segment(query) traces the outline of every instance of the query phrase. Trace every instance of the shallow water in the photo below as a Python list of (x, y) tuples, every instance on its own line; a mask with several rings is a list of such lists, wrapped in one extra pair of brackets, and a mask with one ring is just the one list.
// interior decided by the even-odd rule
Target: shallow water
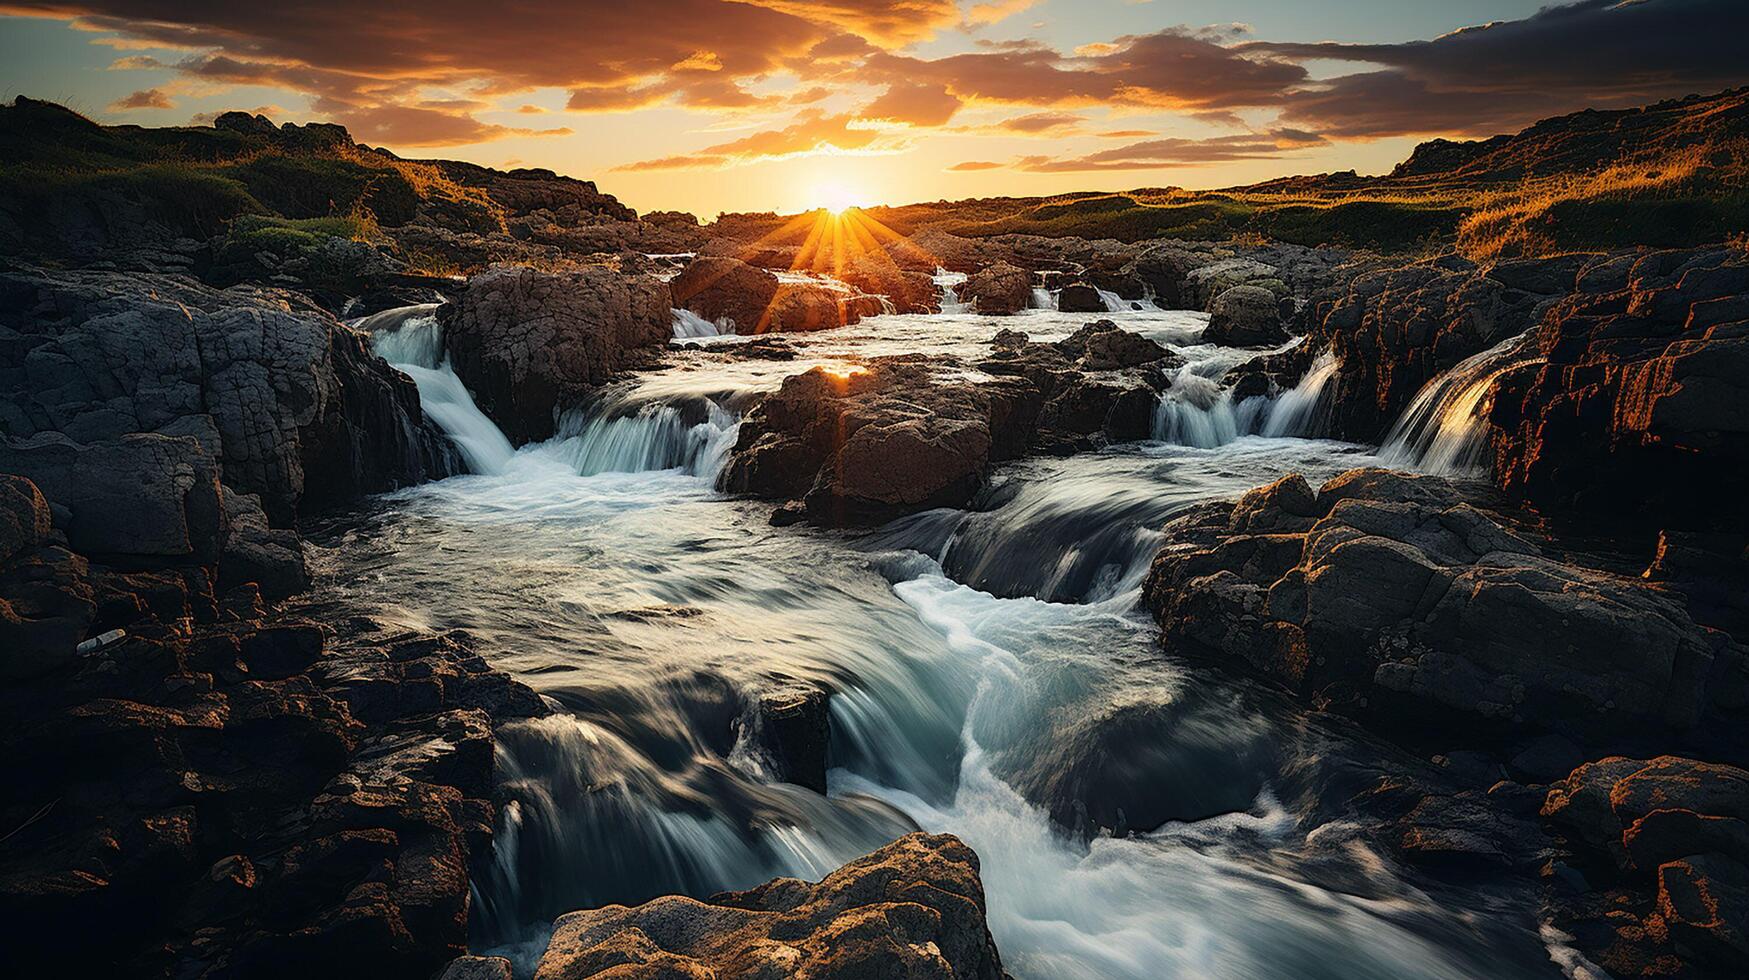
[[(1156, 628), (1134, 605), (1163, 522), (1200, 501), (1227, 498), (1296, 469), (1314, 481), (1375, 460), (1369, 448), (1256, 428), (1196, 446), (1153, 440), (1062, 459), (1029, 459), (1002, 468), (967, 510), (932, 510), (862, 534), (769, 527), (770, 505), (725, 497), (713, 487), (744, 399), (813, 364), (847, 368), (868, 355), (920, 351), (978, 357), (996, 329), (1021, 329), (1042, 340), (1065, 336), (1092, 318), (1037, 309), (1008, 319), (959, 314), (872, 318), (854, 327), (791, 338), (803, 355), (790, 362), (724, 361), (705, 352), (613, 392), (548, 443), (523, 448), (489, 471), (393, 493), (316, 531), (320, 585), (306, 602), (325, 616), (360, 613), (424, 628), (466, 628), (489, 658), (564, 706), (558, 717), (506, 727), (499, 750), (505, 792), (494, 869), (476, 882), (474, 947), (504, 949), (530, 968), (553, 916), (580, 907), (747, 887), (779, 874), (815, 878), (914, 827), (960, 834), (980, 853), (993, 933), (1015, 977), (1378, 977), (1559, 976), (1519, 895), (1431, 890), (1359, 843), (1342, 805), (1384, 767), (1389, 751), (1308, 717), (1269, 693), (1180, 663), (1158, 651)], [(757, 691), (799, 681), (832, 691), (829, 794), (773, 782), (746, 737)], [(1212, 379), (1254, 354), (1198, 345), (1198, 314), (1133, 312), (1112, 317), (1171, 346), (1192, 362), (1185, 374)], [(1260, 409), (1295, 412), (1297, 430), (1314, 435), (1316, 394), (1303, 385)]]

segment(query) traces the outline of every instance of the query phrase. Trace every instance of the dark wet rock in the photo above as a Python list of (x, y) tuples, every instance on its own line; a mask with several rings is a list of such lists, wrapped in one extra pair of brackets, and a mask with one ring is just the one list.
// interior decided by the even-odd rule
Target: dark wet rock
[(1593, 874), (1610, 890), (1611, 903), (1575, 903), (1560, 910), (1563, 928), (1597, 938), (1599, 962), (1614, 969), (1660, 959), (1728, 973), (1749, 953), (1749, 781), (1749, 774), (1735, 767), (1672, 756), (1642, 760), (1615, 756), (1582, 765), (1549, 789), (1542, 813), (1547, 822), (1570, 836), (1576, 848), (1604, 867)]
[(1612, 292), (1579, 294), (1549, 310), (1537, 332), (1540, 361), (1509, 372), (1497, 381), (1490, 421), (1494, 436), (1496, 478), (1503, 487), (1543, 506), (1608, 521), (1627, 521), (1648, 533), (1668, 528), (1708, 531), (1749, 531), (1740, 502), (1749, 491), (1749, 371), (1749, 266), (1736, 251), (1722, 249), (1647, 254), (1633, 264), (1626, 287)]
[(515, 267), (495, 268), (472, 278), (457, 300), (438, 310), (446, 347), (455, 369), (482, 409), (515, 444), (545, 439), (554, 434), (557, 414), (582, 402), (593, 391), (631, 367), (648, 361), (672, 336), (668, 285), (651, 276), (625, 273), (608, 266), (586, 266), (558, 273)]
[(826, 793), (826, 764), (829, 732), (828, 695), (816, 687), (790, 686), (759, 693), (740, 722), (745, 750), (757, 755), (760, 767), (774, 780), (805, 786), (822, 794)]
[(999, 980), (1004, 973), (985, 921), (986, 908), (976, 855), (954, 836), (912, 834), (839, 869), (816, 884), (781, 877), (749, 891), (718, 894), (705, 901), (670, 895), (632, 908), (617, 905), (562, 915), (534, 976), (539, 980), (581, 980), (588, 977), (649, 978), (721, 976), (816, 976), (925, 977), (943, 980)]
[(1326, 483), (1309, 507), (1304, 486), (1291, 478), (1254, 492), (1236, 505), (1206, 505), (1171, 523), (1147, 584), (1145, 602), (1161, 623), (1166, 648), (1265, 676), (1319, 702), (1361, 713), (1382, 725), (1463, 726), (1482, 718), (1510, 727), (1605, 734), (1633, 725), (1692, 730), (1720, 710), (1714, 690), (1715, 664), (1740, 664), (1743, 649), (1694, 623), (1680, 601), (1642, 581), (1554, 561), (1502, 504), (1481, 499), (1442, 479), (1357, 469)]
[(226, 528), (224, 546), (218, 562), (219, 587), (226, 590), (248, 583), (255, 585), (267, 600), (276, 601), (304, 591), (310, 585), (310, 575), (305, 558), (302, 539), (295, 530), (271, 528), (257, 496), (240, 494), (224, 489), (223, 500)]
[(970, 275), (957, 292), (962, 301), (974, 303), (978, 312), (990, 315), (1008, 315), (1029, 308), (1031, 301), (1031, 275), (1024, 269), (1003, 261)]
[(283, 524), (301, 511), (452, 473), (458, 461), (442, 434), (423, 420), (412, 383), (371, 354), (362, 338), (290, 293), (241, 287), (218, 291), (179, 277), (92, 272), (19, 271), (0, 274), (0, 345), (13, 369), (0, 374), (0, 424), (15, 440), (54, 432), (79, 445), (111, 444), (141, 432), (197, 440), (221, 469), (225, 485), (260, 496), (268, 516)]
[(737, 332), (747, 334), (761, 332), (760, 325), (766, 321), (766, 313), (778, 292), (779, 282), (776, 275), (735, 258), (724, 256), (699, 256), (670, 282), (674, 305), (688, 309), (708, 320), (727, 318), (735, 323)]
[(1062, 312), (1078, 313), (1101, 312), (1106, 311), (1106, 305), (1097, 288), (1092, 285), (1084, 283), (1070, 283), (1062, 288), (1056, 297), (1058, 310)]
[(1279, 315), (1279, 300), (1276, 294), (1260, 286), (1238, 285), (1226, 289), (1212, 301), (1210, 321), (1202, 337), (1203, 342), (1236, 347), (1254, 347), (1278, 345), (1288, 340)]

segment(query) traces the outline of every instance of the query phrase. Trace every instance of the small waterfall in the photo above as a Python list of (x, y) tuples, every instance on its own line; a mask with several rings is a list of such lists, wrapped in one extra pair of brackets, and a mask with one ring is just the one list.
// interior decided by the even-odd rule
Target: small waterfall
[(689, 421), (678, 406), (659, 403), (636, 405), (610, 404), (587, 416), (574, 413), (563, 419), (552, 451), (582, 476), (610, 473), (636, 473), (677, 469), (713, 481), (723, 466), (738, 434), (739, 418), (713, 402), (706, 405), (703, 419)]
[(708, 320), (688, 309), (675, 307), (672, 312), (673, 338), (678, 339), (695, 339), (731, 335), (735, 333), (733, 321), (724, 318), (716, 323)]
[(1508, 369), (1542, 360), (1534, 356), (1534, 329), (1501, 342), (1458, 363), (1425, 385), (1389, 432), (1379, 454), (1381, 459), (1391, 464), (1444, 476), (1474, 476), (1484, 472), (1489, 444), (1487, 418), (1493, 381)]
[(442, 346), (442, 331), (435, 314), (437, 304), (425, 304), (376, 314), (354, 323), (355, 329), (369, 331), (374, 352), (416, 382), (422, 412), (448, 436), (461, 453), (471, 472), (481, 474), (502, 474), (514, 455), (514, 449), (501, 431), (479, 408), (452, 368)]
[(940, 290), (940, 306), (942, 314), (958, 314), (972, 312), (972, 303), (961, 302), (956, 289), (967, 280), (968, 276), (964, 273), (950, 272), (939, 265), (933, 277), (934, 283)]
[(1114, 291), (1095, 287), (1098, 294), (1105, 307), (1107, 312), (1128, 312), (1131, 308), (1129, 302), (1125, 300)]
[(1325, 393), (1330, 381), (1339, 373), (1340, 364), (1331, 352), (1321, 354), (1295, 387), (1273, 396), (1257, 395), (1235, 402), (1232, 389), (1198, 372), (1196, 363), (1181, 367), (1156, 407), (1152, 433), (1155, 440), (1198, 448), (1216, 448), (1248, 435), (1259, 435), (1269, 438), (1310, 438), (1322, 434), (1327, 407)]
[(1302, 379), (1291, 389), (1283, 393), (1273, 402), (1261, 433), (1264, 437), (1304, 437), (1323, 434), (1329, 405), (1325, 395), (1330, 381), (1339, 374), (1340, 363), (1331, 351), (1325, 351), (1318, 356)]
[(1056, 296), (1048, 289), (1042, 286), (1034, 286), (1031, 291), (1031, 308), (1042, 310), (1057, 310), (1057, 303)]

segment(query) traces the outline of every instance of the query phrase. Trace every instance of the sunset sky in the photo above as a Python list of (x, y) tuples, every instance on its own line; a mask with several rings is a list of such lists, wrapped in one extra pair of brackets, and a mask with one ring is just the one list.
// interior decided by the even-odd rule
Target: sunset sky
[(1291, 173), (1387, 169), (1429, 135), (1485, 136), (1586, 106), (1618, 106), (1749, 83), (1749, 0), (1589, 0), (1541, 9), (1528, 0), (1242, 0), (746, 0), (631, 0), (506, 4), (461, 0), (242, 3), (235, 0), (0, 0), (0, 98), (21, 94), (64, 102), (104, 122), (181, 126), (235, 107), (266, 113), (277, 121), (341, 121), (358, 140), (414, 157), (448, 156), (500, 167), (538, 166), (589, 179), (639, 210), (797, 210), (825, 203), (878, 203), (1169, 185), (1210, 188)]

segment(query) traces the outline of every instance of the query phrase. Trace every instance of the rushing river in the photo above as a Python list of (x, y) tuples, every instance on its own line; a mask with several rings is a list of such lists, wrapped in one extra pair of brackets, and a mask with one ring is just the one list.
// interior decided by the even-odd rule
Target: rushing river
[[(476, 882), (474, 948), (506, 951), (528, 970), (554, 916), (575, 908), (748, 887), (779, 874), (813, 879), (913, 828), (956, 832), (980, 854), (992, 928), (1007, 968), (1016, 978), (1311, 977), (1347, 978), (1560, 976), (1523, 896), (1484, 888), (1436, 888), (1365, 845), (1344, 803), (1388, 772), (1416, 763), (1258, 688), (1172, 659), (1135, 600), (1161, 524), (1177, 511), (1300, 471), (1313, 481), (1377, 460), (1373, 448), (1316, 439), (1320, 387), (1339, 366), (1325, 362), (1296, 390), (1234, 406), (1215, 381), (1251, 353), (1200, 345), (1203, 315), (1149, 310), (1109, 314), (1188, 359), (1155, 416), (1155, 439), (1075, 456), (1005, 465), (968, 510), (926, 512), (859, 534), (769, 526), (770, 505), (723, 496), (713, 486), (748, 398), (813, 365), (847, 366), (861, 356), (916, 351), (979, 357), (998, 328), (1056, 340), (1094, 317), (1039, 309), (1002, 319), (966, 313), (875, 317), (854, 327), (797, 337), (795, 361), (723, 360), (704, 352), (624, 386), (549, 442), (512, 451), (446, 366), (429, 308), (382, 314), (374, 324), (379, 352), (415, 376), (430, 415), (456, 439), (476, 472), (383, 497), (321, 529), (316, 612), (468, 631), (484, 654), (564, 707), (555, 717), (506, 727), (499, 750), (504, 791), (495, 868)], [(829, 793), (773, 782), (747, 737), (756, 692), (798, 683), (832, 691)], [(701, 347), (744, 342), (692, 317), (676, 331)]]

